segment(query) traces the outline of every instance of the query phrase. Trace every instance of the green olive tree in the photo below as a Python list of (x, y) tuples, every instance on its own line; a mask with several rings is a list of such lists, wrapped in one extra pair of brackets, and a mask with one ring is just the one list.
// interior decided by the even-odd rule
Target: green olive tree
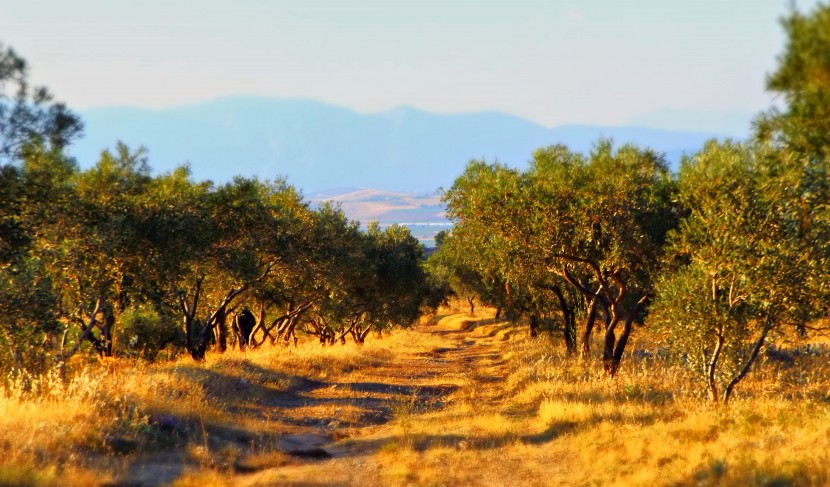
[(736, 386), (752, 369), (762, 348), (772, 333), (785, 327), (806, 327), (810, 321), (825, 313), (830, 290), (830, 262), (828, 206), (830, 197), (826, 181), (815, 178), (810, 160), (771, 147), (711, 142), (696, 156), (684, 160), (679, 175), (680, 199), (689, 213), (671, 237), (667, 257), (670, 269), (660, 279), (650, 322), (665, 330), (703, 380), (712, 401), (728, 402)]

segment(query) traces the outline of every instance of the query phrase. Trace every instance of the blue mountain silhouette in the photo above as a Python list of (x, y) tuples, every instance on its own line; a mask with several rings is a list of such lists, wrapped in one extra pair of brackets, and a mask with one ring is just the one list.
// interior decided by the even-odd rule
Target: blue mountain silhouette
[(143, 145), (150, 150), (150, 164), (156, 171), (163, 172), (188, 162), (196, 178), (224, 182), (237, 175), (271, 178), (281, 176), (305, 191), (336, 187), (368, 187), (399, 191), (432, 191), (439, 186), (448, 187), (471, 159), (495, 160), (516, 167), (524, 167), (535, 148), (562, 143), (577, 151), (586, 152), (599, 137), (612, 138), (618, 144), (631, 142), (663, 152), (671, 164), (676, 165), (683, 153), (694, 153), (707, 139), (720, 136), (714, 133), (677, 132), (637, 127), (610, 127), (571, 125), (549, 128), (515, 116), (493, 112), (445, 115), (425, 112), (411, 107), (401, 107), (381, 113), (362, 114), (344, 108), (309, 100), (250, 97), (233, 97), (169, 109), (101, 108), (81, 112), (86, 124), (85, 137), (74, 145), (72, 151), (83, 168), (92, 165), (102, 150), (120, 140), (132, 147)]

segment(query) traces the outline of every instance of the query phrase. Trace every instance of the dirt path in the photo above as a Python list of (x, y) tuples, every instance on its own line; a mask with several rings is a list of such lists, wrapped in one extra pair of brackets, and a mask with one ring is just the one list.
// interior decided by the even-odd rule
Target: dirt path
[[(499, 383), (508, 375), (503, 346), (512, 331), (506, 323), (496, 323), (491, 319), (465, 319), (459, 315), (447, 315), (420, 326), (417, 331), (426, 335), (436, 347), (395, 350), (390, 359), (322, 380), (293, 380), (292, 385), (284, 391), (257, 390), (234, 405), (240, 414), (267, 420), (270, 432), (254, 432), (238, 427), (229, 428), (211, 427), (203, 448), (206, 455), (233, 450), (232, 458), (217, 460), (213, 466), (225, 480), (240, 485), (302, 485), (383, 484), (382, 467), (376, 460), (377, 453), (400, 441), (402, 425), (414, 417), (441, 411), (460, 398), (474, 403), (483, 411), (498, 409), (501, 397)], [(194, 452), (162, 451), (131, 463), (115, 485), (168, 485), (176, 480), (205, 468), (192, 463)], [(463, 448), (465, 439), (448, 434), (440, 441)], [(243, 393), (257, 386), (245, 383)]]
[[(475, 394), (481, 408), (488, 406), (497, 407), (499, 398), (498, 388), (490, 385), (503, 380), (507, 374), (502, 348), (504, 335), (499, 333), (500, 328), (489, 320), (463, 320), (454, 315), (417, 328), (419, 332), (441, 338), (442, 346), (415, 353), (397, 350), (394, 358), (375, 367), (365, 368), (337, 379), (337, 384), (327, 384), (305, 391), (301, 397), (309, 413), (320, 405), (337, 404), (342, 406), (333, 410), (335, 418), (311, 414), (305, 419), (323, 427), (316, 430), (305, 429), (301, 434), (316, 435), (335, 440), (327, 446), (332, 456), (340, 458), (366, 453), (372, 443), (359, 440), (366, 437), (381, 437), (388, 424), (399, 416), (425, 413), (443, 408), (457, 396)], [(285, 409), (294, 406), (279, 398), (273, 406), (283, 409), (281, 416), (287, 417), (292, 414)], [(344, 431), (348, 436), (347, 441), (337, 441)]]

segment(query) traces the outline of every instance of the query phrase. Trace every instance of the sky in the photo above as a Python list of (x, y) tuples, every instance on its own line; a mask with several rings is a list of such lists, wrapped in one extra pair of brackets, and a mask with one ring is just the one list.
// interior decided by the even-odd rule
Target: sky
[[(499, 0), (297, 0), (132, 0), (0, 0), (0, 42), (11, 46), (30, 63), (33, 82), (48, 86), (57, 98), (77, 110), (110, 106), (165, 108), (236, 95), (315, 99), (369, 114), (405, 105), (440, 113), (496, 111), (517, 115), (550, 127), (565, 124), (619, 125), (632, 123), (705, 125), (707, 121), (757, 113), (774, 102), (763, 86), (785, 44), (779, 18), (790, 10), (791, 0)], [(796, 0), (798, 8), (809, 11), (816, 1)]]

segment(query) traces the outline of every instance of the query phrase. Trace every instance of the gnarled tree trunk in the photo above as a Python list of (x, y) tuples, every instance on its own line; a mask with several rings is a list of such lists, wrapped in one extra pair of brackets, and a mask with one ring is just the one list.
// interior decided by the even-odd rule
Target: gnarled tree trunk
[(598, 310), (598, 299), (594, 298), (588, 299), (586, 322), (581, 339), (580, 360), (587, 361), (590, 357), (590, 352), (591, 338)]

